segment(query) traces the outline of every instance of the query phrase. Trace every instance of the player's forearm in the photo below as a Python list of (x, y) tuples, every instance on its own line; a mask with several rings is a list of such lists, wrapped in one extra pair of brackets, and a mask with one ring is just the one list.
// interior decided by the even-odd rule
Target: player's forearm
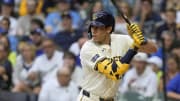
[(137, 54), (137, 51), (133, 49), (129, 49), (128, 52), (119, 60), (123, 63), (125, 63), (129, 64), (134, 56), (135, 55)]
[(146, 44), (141, 46), (138, 51), (148, 53), (153, 53), (157, 51), (157, 46), (156, 45), (152, 40), (148, 40)]
[(180, 100), (180, 94), (179, 94), (172, 92), (168, 92), (167, 95), (168, 97), (173, 99)]

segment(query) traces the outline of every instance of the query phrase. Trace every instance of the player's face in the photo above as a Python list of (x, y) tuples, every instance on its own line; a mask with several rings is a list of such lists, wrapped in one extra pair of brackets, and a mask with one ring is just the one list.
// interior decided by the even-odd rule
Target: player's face
[(104, 26), (99, 27), (93, 26), (91, 27), (92, 37), (93, 41), (97, 42), (98, 43), (104, 43), (104, 42), (109, 36), (109, 28)]

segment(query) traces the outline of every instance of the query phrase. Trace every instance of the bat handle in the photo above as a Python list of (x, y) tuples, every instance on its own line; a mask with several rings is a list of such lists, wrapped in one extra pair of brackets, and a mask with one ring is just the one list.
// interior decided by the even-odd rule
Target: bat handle
[(123, 19), (130, 25), (131, 25), (131, 23), (127, 17), (128, 16), (122, 15)]
[(126, 22), (130, 25), (131, 25), (131, 22), (127, 19), (125, 19)]

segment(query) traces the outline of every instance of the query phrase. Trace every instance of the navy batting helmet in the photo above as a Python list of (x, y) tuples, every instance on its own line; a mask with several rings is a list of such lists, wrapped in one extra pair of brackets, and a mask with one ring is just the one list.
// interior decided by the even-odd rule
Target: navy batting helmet
[(102, 26), (109, 27), (107, 26), (112, 26), (112, 30), (111, 33), (114, 31), (115, 21), (114, 17), (112, 17), (114, 16), (109, 13), (105, 11), (100, 11), (95, 13), (94, 13), (92, 17), (92, 20), (90, 24), (88, 29), (89, 37), (90, 38), (92, 38), (91, 27), (92, 26), (98, 26), (96, 27)]

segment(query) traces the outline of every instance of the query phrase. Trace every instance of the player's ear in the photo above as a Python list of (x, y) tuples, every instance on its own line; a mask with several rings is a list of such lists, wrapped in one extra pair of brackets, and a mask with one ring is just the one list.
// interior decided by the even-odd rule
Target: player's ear
[(112, 29), (112, 26), (108, 26), (107, 29), (107, 33), (111, 33)]

